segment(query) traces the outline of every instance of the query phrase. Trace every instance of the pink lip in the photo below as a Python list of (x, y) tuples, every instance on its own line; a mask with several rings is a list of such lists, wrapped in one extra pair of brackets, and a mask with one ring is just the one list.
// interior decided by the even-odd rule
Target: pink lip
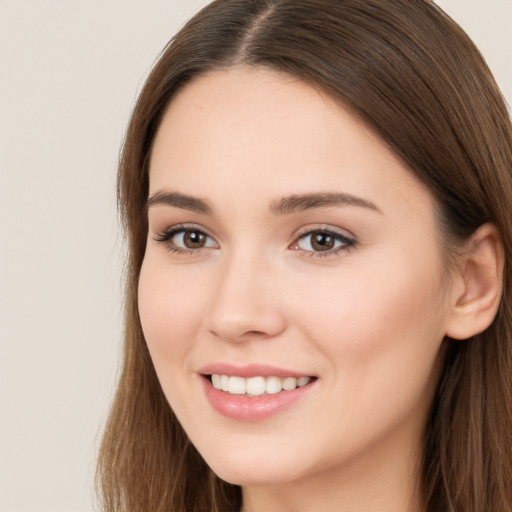
[(236, 376), (247, 378), (259, 376), (267, 377), (274, 376), (282, 378), (293, 377), (297, 378), (302, 377), (308, 377), (312, 375), (282, 368), (261, 364), (257, 364), (243, 365), (239, 366), (227, 363), (214, 363), (205, 366), (199, 369), (198, 372), (203, 375), (210, 375), (214, 374)]
[(275, 394), (265, 394), (255, 397), (244, 395), (232, 395), (221, 390), (214, 388), (207, 376), (214, 374), (236, 376), (247, 378), (258, 376), (276, 376), (281, 378), (292, 377), (298, 378), (309, 375), (280, 368), (263, 365), (254, 365), (238, 366), (222, 363), (215, 363), (201, 368), (198, 373), (202, 374), (202, 378), (205, 394), (213, 409), (222, 415), (231, 419), (248, 422), (255, 422), (264, 420), (286, 409), (306, 395), (315, 386), (316, 378), (305, 386), (289, 391), (284, 390)]

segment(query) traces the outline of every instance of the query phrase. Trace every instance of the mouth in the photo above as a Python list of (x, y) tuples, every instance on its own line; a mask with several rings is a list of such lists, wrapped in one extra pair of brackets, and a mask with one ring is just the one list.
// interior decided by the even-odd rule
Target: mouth
[(264, 376), (257, 376), (246, 378), (239, 376), (220, 374), (210, 374), (205, 376), (216, 390), (219, 390), (231, 395), (254, 397), (259, 397), (265, 395), (274, 395), (278, 393), (291, 391), (306, 386), (317, 378), (312, 376), (292, 377)]
[(248, 422), (255, 422), (267, 419), (305, 400), (317, 387), (318, 377), (304, 372), (262, 364), (236, 365), (220, 362), (210, 364), (200, 368), (198, 372), (203, 384), (205, 395), (213, 409), (221, 415), (233, 420)]

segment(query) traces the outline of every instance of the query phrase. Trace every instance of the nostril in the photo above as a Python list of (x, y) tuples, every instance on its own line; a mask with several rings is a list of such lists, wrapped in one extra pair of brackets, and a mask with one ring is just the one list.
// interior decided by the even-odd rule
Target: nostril
[(263, 341), (274, 337), (281, 332), (272, 332), (267, 332), (259, 330), (247, 330), (239, 329), (235, 326), (227, 326), (223, 326), (218, 328), (209, 329), (209, 331), (214, 337), (229, 341), (236, 342)]

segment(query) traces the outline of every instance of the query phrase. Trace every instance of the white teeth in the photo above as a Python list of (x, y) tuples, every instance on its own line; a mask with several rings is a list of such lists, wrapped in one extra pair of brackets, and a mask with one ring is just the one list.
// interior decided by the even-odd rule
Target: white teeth
[(269, 394), (274, 394), (280, 392), (282, 389), (281, 383), (281, 379), (277, 377), (268, 377), (266, 380), (266, 393)]
[(282, 384), (282, 388), (285, 390), (289, 391), (295, 389), (297, 386), (297, 379), (295, 378), (290, 377), (290, 378), (283, 379)]
[(221, 389), (221, 376), (217, 374), (213, 374), (211, 377), (213, 386), (217, 389)]
[(225, 375), (221, 375), (220, 378), (220, 382), (222, 391), (228, 392), (229, 390), (229, 376)]
[(297, 379), (293, 377), (281, 378), (275, 376), (265, 377), (259, 376), (246, 379), (242, 377), (214, 374), (211, 377), (211, 381), (214, 388), (236, 395), (262, 396), (264, 393), (271, 394), (276, 394), (283, 390), (290, 391), (299, 387), (303, 387), (311, 381), (311, 377), (301, 377)]
[(310, 377), (299, 377), (301, 378), (297, 379), (297, 385), (298, 387), (302, 387), (309, 383), (311, 379)]
[(266, 383), (265, 378), (261, 377), (253, 377), (247, 379), (246, 390), (247, 394), (257, 396), (264, 394), (266, 389)]
[(230, 394), (234, 394), (241, 395), (246, 393), (246, 379), (245, 379), (241, 377), (240, 377), (233, 376), (229, 377), (229, 392)]

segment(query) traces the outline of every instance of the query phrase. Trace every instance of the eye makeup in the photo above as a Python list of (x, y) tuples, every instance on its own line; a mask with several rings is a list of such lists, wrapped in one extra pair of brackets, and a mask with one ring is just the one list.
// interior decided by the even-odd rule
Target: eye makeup
[[(307, 257), (334, 257), (345, 251), (352, 249), (356, 244), (356, 240), (331, 228), (304, 228), (295, 238), (293, 243), (289, 246), (290, 250), (299, 251)], [(198, 252), (207, 249), (216, 249), (220, 248), (219, 244), (201, 227), (191, 224), (178, 224), (170, 227), (157, 234), (153, 238), (157, 243), (162, 244), (172, 253), (185, 255)]]

